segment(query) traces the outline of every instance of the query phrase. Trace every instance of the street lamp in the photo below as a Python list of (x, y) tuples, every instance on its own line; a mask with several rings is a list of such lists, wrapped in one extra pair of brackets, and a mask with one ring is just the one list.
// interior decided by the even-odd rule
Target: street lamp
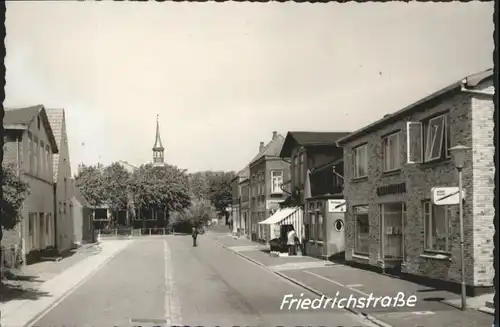
[(464, 251), (464, 238), (463, 215), (463, 203), (462, 170), (464, 166), (465, 159), (466, 153), (470, 148), (466, 146), (462, 145), (457, 145), (449, 149), (453, 161), (456, 168), (458, 172), (459, 194), (459, 206), (460, 228), (460, 239), (461, 273), (461, 309), (466, 311), (466, 293), (465, 274)]

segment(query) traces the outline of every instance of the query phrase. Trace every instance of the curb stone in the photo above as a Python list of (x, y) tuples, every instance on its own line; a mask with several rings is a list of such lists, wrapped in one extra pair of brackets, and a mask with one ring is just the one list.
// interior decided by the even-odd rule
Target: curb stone
[[(262, 267), (271, 272), (315, 294), (319, 296), (324, 296), (328, 298), (329, 296), (301, 282), (280, 272), (271, 269), (265, 265), (241, 253), (232, 250), (228, 247), (218, 241), (214, 240), (214, 243), (223, 248), (234, 253), (247, 260)], [(354, 309), (348, 308), (343, 309), (357, 316), (365, 319), (380, 327), (394, 327), (370, 315)]]
[(45, 308), (36, 314), (25, 323), (23, 327), (33, 327), (34, 324), (48, 312), (52, 309), (59, 304), (58, 300), (62, 299), (90, 279), (93, 275), (99, 271), (99, 269), (111, 260), (130, 244), (129, 244), (116, 251), (106, 258), (99, 264), (86, 276), (72, 287), (63, 292), (57, 299)]

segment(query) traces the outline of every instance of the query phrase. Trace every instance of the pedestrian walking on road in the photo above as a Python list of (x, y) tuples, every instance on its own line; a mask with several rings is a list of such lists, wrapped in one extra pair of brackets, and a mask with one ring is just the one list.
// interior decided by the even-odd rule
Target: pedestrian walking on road
[(198, 234), (198, 229), (195, 227), (193, 227), (192, 230), (193, 246), (194, 247), (198, 246), (197, 245), (197, 237), (199, 233)]
[(287, 236), (288, 254), (290, 256), (292, 256), (296, 254), (296, 240), (297, 236), (295, 231), (293, 228), (288, 232)]

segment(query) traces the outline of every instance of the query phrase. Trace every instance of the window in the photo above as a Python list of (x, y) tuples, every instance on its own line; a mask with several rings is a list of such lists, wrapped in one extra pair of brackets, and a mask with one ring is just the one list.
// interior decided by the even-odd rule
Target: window
[(451, 138), (450, 127), (448, 123), (448, 118), (446, 113), (438, 116), (423, 120), (422, 122), (407, 122), (407, 163), (415, 163), (428, 162), (436, 160), (445, 159), (450, 157), (449, 149), (451, 146)]
[(271, 171), (271, 193), (274, 194), (281, 194), (283, 193), (283, 189), (282, 191), (281, 186), (283, 183), (283, 171)]
[(260, 193), (262, 195), (264, 195), (266, 192), (265, 191), (264, 174), (265, 173), (260, 173), (259, 177)]
[(29, 213), (28, 222), (28, 235), (31, 236), (33, 235), (35, 221), (36, 213)]
[(384, 238), (381, 243), (383, 256), (386, 258), (402, 259), (403, 255), (403, 221), (405, 210), (405, 203), (386, 203), (380, 205), (381, 221), (380, 228), (381, 226), (381, 234)]
[(46, 145), (45, 147), (45, 151), (47, 166), (46, 164), (47, 172), (49, 175), (51, 174), (52, 170), (51, 168), (52, 166), (51, 156), (50, 153), (50, 149), (49, 145)]
[(34, 136), (33, 143), (33, 156), (34, 168), (33, 172), (34, 174), (38, 174), (39, 172), (39, 160), (38, 156), (39, 148), (38, 139), (35, 137)]
[(316, 239), (317, 228), (316, 219), (316, 213), (315, 211), (311, 211), (310, 214), (310, 221), (311, 225), (310, 232), (310, 240), (311, 240), (315, 241)]
[(35, 169), (34, 164), (34, 153), (33, 155), (34, 150), (33, 146), (34, 146), (33, 142), (33, 138), (31, 133), (28, 133), (28, 147), (29, 165), (29, 172), (32, 173), (33, 173)]
[(67, 198), (67, 178), (64, 178), (64, 193)]
[(353, 208), (355, 223), (355, 247), (354, 249), (355, 253), (363, 255), (369, 255), (369, 250), (370, 246), (369, 241), (369, 234), (370, 230), (369, 223), (368, 206), (357, 206)]
[(50, 233), (50, 228), (51, 218), (51, 214), (46, 214), (46, 220), (45, 231), (46, 235), (49, 235)]
[(43, 141), (40, 141), (39, 157), (40, 163), (40, 171), (42, 174), (45, 173), (46, 169), (46, 164), (47, 166), (45, 151), (45, 146)]
[(353, 165), (354, 169), (353, 174), (354, 172), (354, 178), (359, 178), (366, 177), (368, 174), (368, 160), (367, 151), (368, 147), (366, 143), (353, 149), (354, 153), (353, 158)]
[(305, 178), (304, 171), (304, 153), (300, 153), (299, 158), (299, 172), (300, 182), (300, 186), (303, 186), (304, 184), (304, 176)]
[(37, 127), (39, 131), (41, 127), (41, 120), (39, 115), (37, 118)]
[(382, 150), (383, 150), (384, 171), (391, 171), (395, 170), (400, 169), (400, 150), (399, 146), (400, 132), (396, 132), (383, 138), (383, 146)]
[(323, 239), (322, 234), (323, 236), (323, 215), (321, 211), (322, 209), (321, 203), (319, 202), (318, 202), (316, 211), (317, 223), (317, 239), (318, 241), (322, 241)]
[(442, 252), (451, 253), (451, 237), (452, 233), (450, 211), (449, 206), (439, 206), (433, 205), (429, 200), (423, 203), (424, 226), (425, 244), (425, 250)]
[(298, 155), (294, 156), (293, 166), (293, 170), (294, 174), (293, 175), (293, 179), (295, 187), (297, 187), (299, 183), (299, 179), (298, 174), (299, 170), (298, 161)]

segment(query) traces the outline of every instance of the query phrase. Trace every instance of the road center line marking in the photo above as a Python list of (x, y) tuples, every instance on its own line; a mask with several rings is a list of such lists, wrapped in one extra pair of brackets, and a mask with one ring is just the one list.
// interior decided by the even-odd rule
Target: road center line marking
[(358, 293), (364, 296), (368, 296), (370, 295), (354, 288), (351, 288), (340, 283), (331, 279), (325, 277), (309, 271), (304, 271), (307, 273), (312, 275), (316, 277), (332, 283)]
[(173, 269), (170, 250), (168, 244), (166, 240), (164, 240), (164, 260), (165, 270), (164, 268), (165, 276), (165, 316), (167, 324), (167, 327), (179, 325), (182, 325), (182, 318), (180, 302), (176, 291), (176, 287), (174, 278), (173, 273)]
[(346, 285), (346, 287), (350, 288), (361, 287), (364, 285), (360, 284), (352, 284), (350, 285)]

